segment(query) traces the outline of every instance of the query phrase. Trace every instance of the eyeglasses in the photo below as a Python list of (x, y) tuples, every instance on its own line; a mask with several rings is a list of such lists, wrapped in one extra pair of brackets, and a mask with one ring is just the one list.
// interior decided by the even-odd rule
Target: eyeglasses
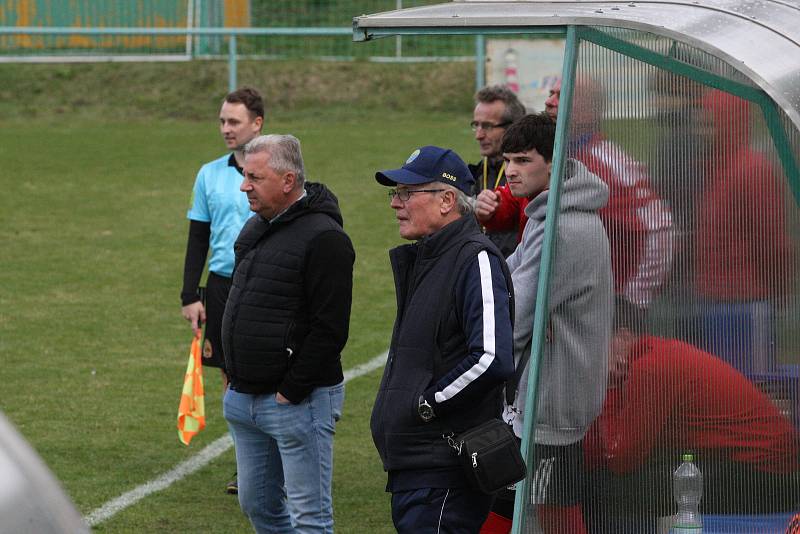
[(497, 124), (493, 124), (489, 122), (481, 122), (473, 121), (469, 124), (473, 132), (478, 131), (478, 127), (487, 133), (491, 132), (495, 128), (503, 128), (509, 125), (511, 122), (505, 122)]
[(395, 197), (404, 202), (408, 201), (413, 193), (430, 193), (441, 192), (445, 189), (420, 189), (416, 190), (404, 189), (390, 189), (388, 192), (390, 202)]

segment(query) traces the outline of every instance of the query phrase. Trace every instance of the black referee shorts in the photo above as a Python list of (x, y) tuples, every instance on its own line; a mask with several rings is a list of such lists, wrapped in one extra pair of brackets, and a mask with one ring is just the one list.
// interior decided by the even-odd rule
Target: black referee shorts
[(214, 273), (208, 273), (205, 301), (206, 318), (205, 333), (205, 338), (203, 343), (202, 360), (204, 366), (224, 368), (224, 359), (221, 341), (221, 331), (222, 319), (231, 285), (231, 278), (221, 276)]

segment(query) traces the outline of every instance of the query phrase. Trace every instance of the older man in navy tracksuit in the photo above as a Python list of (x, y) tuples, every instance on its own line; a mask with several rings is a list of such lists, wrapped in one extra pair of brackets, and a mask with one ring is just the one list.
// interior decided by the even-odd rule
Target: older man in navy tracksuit
[(453, 151), (427, 145), (413, 152), (401, 169), (378, 172), (376, 178), (380, 184), (396, 187), (389, 194), (402, 237), (416, 242), (389, 251), (397, 293), (398, 309), (388, 360), (371, 418), (372, 435), (388, 475), (387, 491), (392, 492), (392, 517), (399, 533), (476, 533), (489, 513), (492, 497), (468, 486), (456, 453), (443, 436), (462, 432), (501, 415), (503, 382), (513, 373), (511, 278), (500, 251), (479, 229), (468, 196), (475, 182), (465, 163)]

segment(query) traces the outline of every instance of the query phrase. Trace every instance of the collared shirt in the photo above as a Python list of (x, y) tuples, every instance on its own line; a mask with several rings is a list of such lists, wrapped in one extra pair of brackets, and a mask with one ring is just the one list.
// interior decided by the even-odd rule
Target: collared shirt
[(233, 271), (234, 261), (233, 245), (246, 220), (254, 214), (250, 211), (246, 194), (239, 190), (242, 180), (242, 171), (232, 153), (203, 165), (197, 175), (193, 189), (191, 206), (187, 213), (187, 219), (210, 223), (210, 235), (209, 244), (211, 249), (208, 262), (209, 270), (221, 276), (230, 277)]
[(292, 205), (301, 200), (307, 196), (307, 192), (304, 187), (302, 195), (299, 197), (283, 210), (268, 221), (271, 225), (274, 222), (291, 208)]

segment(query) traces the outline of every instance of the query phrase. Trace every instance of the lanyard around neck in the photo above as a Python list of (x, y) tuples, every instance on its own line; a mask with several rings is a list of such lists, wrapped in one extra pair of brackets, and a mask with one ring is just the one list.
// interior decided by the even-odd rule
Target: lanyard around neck
[[(488, 169), (488, 157), (483, 157), (483, 189), (487, 189)], [(493, 190), (497, 188), (503, 176), (504, 171), (505, 167), (505, 160), (499, 169), (498, 174), (496, 178), (495, 183), (492, 189)]]

